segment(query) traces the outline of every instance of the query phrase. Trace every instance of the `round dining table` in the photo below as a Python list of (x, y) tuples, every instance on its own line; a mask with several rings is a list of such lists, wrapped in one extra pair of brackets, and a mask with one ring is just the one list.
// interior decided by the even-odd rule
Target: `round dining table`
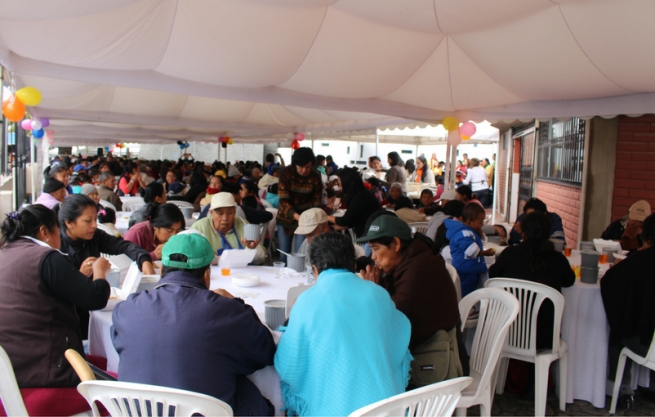
[[(242, 298), (244, 302), (252, 306), (262, 322), (265, 323), (264, 316), (264, 302), (273, 299), (286, 300), (289, 288), (301, 285), (306, 285), (306, 273), (298, 273), (288, 268), (284, 268), (278, 279), (275, 267), (259, 266), (250, 266), (243, 268), (231, 268), (231, 274), (248, 273), (260, 277), (260, 284), (253, 287), (238, 287), (232, 284), (231, 276), (222, 276), (220, 268), (212, 265), (210, 290), (221, 288), (226, 290), (236, 297)], [(112, 306), (104, 310), (91, 312), (89, 327), (89, 354), (107, 358), (107, 370), (111, 372), (118, 372), (119, 358), (111, 340)], [(248, 376), (255, 384), (264, 396), (272, 402), (276, 410), (276, 415), (284, 415), (280, 387), (280, 379), (274, 367), (268, 366)], [(276, 345), (282, 333), (272, 331)], [(110, 303), (113, 307), (116, 303)]]

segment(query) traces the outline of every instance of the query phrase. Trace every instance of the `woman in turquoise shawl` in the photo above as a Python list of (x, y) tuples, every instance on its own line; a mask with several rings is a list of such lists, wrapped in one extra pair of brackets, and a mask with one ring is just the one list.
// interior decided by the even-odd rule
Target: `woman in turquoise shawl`
[(287, 415), (311, 416), (328, 415), (348, 415), (359, 408), (403, 392), (407, 385), (412, 357), (408, 348), (411, 330), (409, 320), (395, 306), (388, 293), (381, 287), (354, 275), (355, 254), (351, 239), (339, 233), (327, 233), (314, 238), (309, 249), (309, 257), (318, 282), (298, 298), (290, 315), (289, 322), (280, 340), (275, 358), (275, 366), (281, 380), (281, 389)]

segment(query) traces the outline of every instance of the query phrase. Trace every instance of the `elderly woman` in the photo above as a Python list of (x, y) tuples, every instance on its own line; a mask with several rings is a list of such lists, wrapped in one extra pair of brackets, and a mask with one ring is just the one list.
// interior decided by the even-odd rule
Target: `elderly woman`
[(245, 249), (243, 248), (255, 249), (257, 252), (252, 262), (254, 264), (260, 264), (264, 262), (265, 258), (265, 251), (257, 240), (247, 241), (244, 235), (244, 225), (249, 223), (247, 221), (236, 216), (237, 205), (233, 195), (227, 192), (222, 192), (214, 195), (211, 200), (209, 216), (197, 221), (192, 225), (192, 229), (200, 231), (209, 241), (214, 251), (220, 256), (225, 249)]
[(43, 188), (43, 192), (38, 198), (35, 202), (35, 204), (40, 204), (50, 209), (64, 201), (67, 193), (65, 184), (58, 180), (53, 178), (48, 178), (45, 183)]
[(164, 244), (172, 237), (184, 229), (185, 225), (185, 219), (183, 214), (177, 205), (171, 203), (160, 205), (156, 203), (151, 203), (146, 206), (145, 216), (147, 220), (139, 223), (128, 230), (124, 237), (126, 241), (131, 242), (148, 251), (153, 261), (162, 259), (162, 252)]
[(288, 325), (280, 339), (275, 357), (275, 367), (280, 376), (282, 396), (288, 415), (308, 416), (319, 415), (348, 415), (362, 406), (405, 392), (412, 357), (408, 348), (411, 332), (409, 319), (397, 309), (388, 293), (380, 286), (357, 277), (354, 272), (355, 264), (355, 250), (349, 237), (338, 233), (324, 233), (314, 238), (309, 247), (309, 256), (317, 283), (299, 297), (291, 312)]
[(110, 294), (110, 286), (104, 278), (110, 264), (105, 258), (96, 258), (90, 266), (93, 273), (93, 280), (89, 280), (66, 256), (59, 252), (61, 239), (57, 216), (53, 211), (40, 204), (35, 204), (16, 212), (10, 213), (1, 225), (2, 237), (0, 241), (0, 319), (0, 344), (6, 351), (11, 361), (18, 385), (23, 391), (25, 404), (29, 415), (72, 415), (89, 410), (88, 404), (77, 392), (76, 387), (80, 382), (76, 373), (64, 357), (66, 349), (74, 349), (84, 357), (84, 351), (79, 329), (80, 321), (75, 311), (75, 306), (87, 310), (97, 310), (105, 307)]

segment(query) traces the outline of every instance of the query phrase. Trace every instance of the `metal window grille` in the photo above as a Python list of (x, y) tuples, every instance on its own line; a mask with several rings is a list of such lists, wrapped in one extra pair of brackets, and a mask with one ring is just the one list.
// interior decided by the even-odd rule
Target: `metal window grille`
[(583, 174), (584, 153), (585, 121), (578, 118), (573, 118), (566, 121), (554, 119), (548, 122), (540, 124), (539, 135), (538, 162), (538, 179), (569, 185), (581, 186)]

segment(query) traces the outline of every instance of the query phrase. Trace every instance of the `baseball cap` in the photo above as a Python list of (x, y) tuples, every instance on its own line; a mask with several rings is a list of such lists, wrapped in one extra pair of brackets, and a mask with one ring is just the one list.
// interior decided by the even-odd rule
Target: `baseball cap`
[(633, 204), (630, 208), (628, 217), (630, 220), (643, 221), (651, 214), (651, 208), (649, 203), (645, 200), (639, 200)]
[(227, 207), (236, 207), (236, 203), (232, 194), (227, 192), (222, 192), (212, 195), (210, 209), (213, 210), (220, 208)]
[(313, 208), (303, 212), (300, 216), (298, 223), (298, 227), (294, 233), (300, 235), (306, 235), (312, 232), (319, 225), (328, 222), (328, 217), (324, 210), (317, 208)]
[(402, 241), (411, 241), (412, 237), (411, 230), (407, 223), (399, 218), (394, 216), (380, 216), (371, 223), (369, 228), (366, 232), (366, 236), (356, 239), (356, 243), (365, 242), (383, 237), (397, 237)]
[[(195, 269), (204, 267), (210, 265), (214, 258), (214, 253), (208, 240), (203, 236), (196, 234), (179, 234), (171, 237), (164, 246), (162, 253), (162, 262), (164, 266), (183, 269)], [(188, 258), (186, 262), (171, 260), (170, 255), (179, 254), (184, 255)]]
[(439, 199), (439, 201), (444, 200), (456, 200), (457, 198), (456, 193), (454, 189), (450, 189), (452, 190), (447, 190), (442, 193)]

